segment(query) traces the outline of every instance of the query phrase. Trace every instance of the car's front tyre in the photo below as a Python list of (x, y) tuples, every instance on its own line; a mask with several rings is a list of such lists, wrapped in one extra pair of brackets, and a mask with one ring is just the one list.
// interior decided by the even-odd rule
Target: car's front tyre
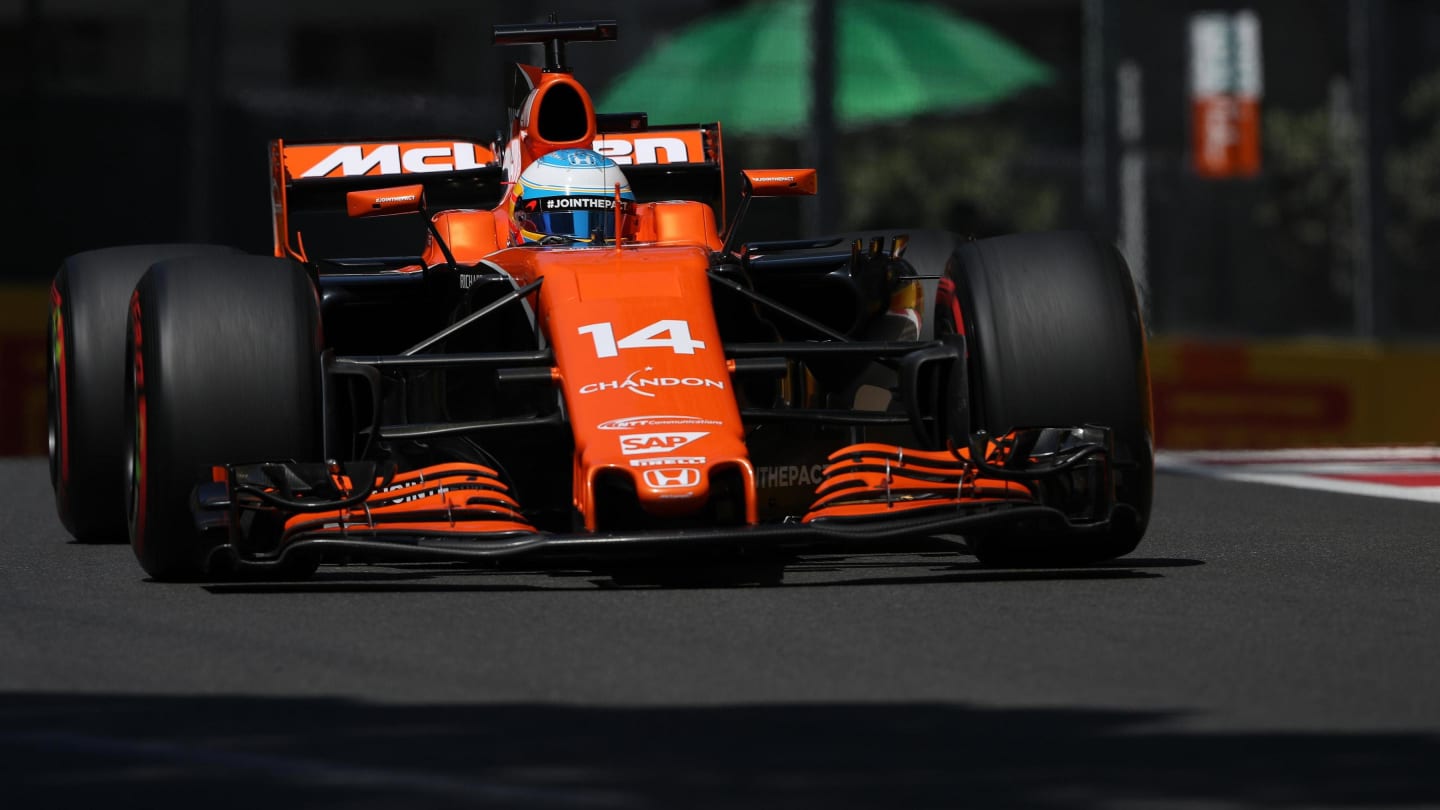
[(998, 565), (1080, 565), (1116, 558), (1132, 552), (1145, 534), (1151, 510), (1154, 470), (1149, 376), (1144, 325), (1130, 272), (1118, 251), (1087, 232), (1021, 233), (958, 244), (936, 310), (939, 331), (963, 329), (969, 354), (972, 425), (996, 437), (1014, 428), (1101, 426), (1109, 428), (1114, 442), (1115, 509), (1109, 526), (1102, 531), (1064, 531), (1035, 534), (994, 533), (965, 537), (981, 562)]
[(82, 542), (123, 542), (126, 536), (122, 406), (123, 375), (127, 362), (123, 349), (128, 304), (136, 283), (152, 264), (181, 256), (235, 254), (231, 247), (195, 244), (167, 244), (108, 248), (71, 255), (62, 262), (51, 285), (47, 380), (47, 421), (51, 480), (59, 518), (70, 534)]
[(154, 266), (139, 282), (130, 301), (126, 348), (129, 363), (125, 381), (126, 453), (129, 534), (134, 551), (144, 570), (157, 580), (189, 580), (208, 575), (216, 540), (204, 538), (196, 529), (190, 500), (195, 486), (210, 479), (213, 465), (294, 459), (319, 460), (323, 452), (321, 326), (315, 290), (305, 270), (290, 260), (254, 256), (182, 258)]

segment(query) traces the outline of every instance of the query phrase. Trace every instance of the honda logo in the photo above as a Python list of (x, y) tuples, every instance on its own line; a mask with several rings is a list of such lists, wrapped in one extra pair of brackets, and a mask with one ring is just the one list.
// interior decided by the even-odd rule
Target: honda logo
[(670, 468), (648, 469), (643, 471), (643, 477), (646, 484), (655, 489), (667, 489), (692, 488), (699, 485), (701, 478), (699, 469), (691, 467), (685, 468)]

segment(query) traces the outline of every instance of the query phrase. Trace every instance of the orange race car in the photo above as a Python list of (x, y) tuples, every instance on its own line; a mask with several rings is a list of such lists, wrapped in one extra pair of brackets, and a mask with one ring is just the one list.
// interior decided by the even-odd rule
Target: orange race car
[(80, 253), (63, 263), (52, 287), (50, 413), (52, 479), (62, 522), (81, 541), (128, 537), (143, 568), (155, 579), (196, 579), (240, 568), (286, 577), (309, 574), (324, 560), (562, 557), (605, 572), (641, 559), (699, 569), (748, 560), (778, 573), (788, 553), (817, 545), (883, 550), (920, 538), (959, 534), (983, 563), (1072, 565), (1128, 554), (1144, 535), (1151, 507), (1153, 456), (1145, 334), (1128, 268), (1113, 247), (1083, 233), (1022, 234), (974, 241), (945, 233), (899, 230), (737, 245), (737, 226), (753, 198), (813, 194), (818, 180), (811, 169), (746, 170), (736, 212), (726, 217), (720, 125), (650, 126), (644, 114), (597, 115), (588, 93), (565, 66), (565, 43), (615, 39), (614, 21), (495, 26), (497, 44), (544, 44), (547, 65), (514, 67), (507, 142), (486, 146), (464, 139), (272, 144), (273, 257), (196, 244), (135, 246)]

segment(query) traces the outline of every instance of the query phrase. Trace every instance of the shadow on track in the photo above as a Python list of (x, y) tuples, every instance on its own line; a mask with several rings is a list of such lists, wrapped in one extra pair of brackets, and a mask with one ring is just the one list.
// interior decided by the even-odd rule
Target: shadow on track
[(1440, 737), (1401, 733), (1188, 733), (1168, 727), (1179, 713), (1051, 709), (1009, 710), (945, 703), (748, 705), (709, 707), (576, 707), (557, 705), (381, 705), (337, 699), (88, 695), (0, 694), (0, 779), (8, 807), (136, 807), (157, 808), (300, 806), (317, 808), (556, 807), (786, 807), (790, 808), (951, 807), (1091, 808), (1108, 806), (1393, 807), (1440, 804)]
[[(972, 561), (957, 562), (954, 552), (899, 559), (887, 555), (801, 556), (785, 565), (786, 578), (779, 584), (761, 587), (822, 588), (933, 584), (971, 584), (1040, 581), (1144, 580), (1164, 577), (1152, 569), (1204, 566), (1204, 561), (1189, 559), (1143, 558), (1125, 559), (1078, 568), (991, 568)], [(426, 592), (509, 592), (613, 589), (617, 587), (605, 574), (581, 568), (511, 569), (461, 564), (430, 564), (325, 566), (311, 579), (299, 581), (230, 581), (205, 584), (205, 590), (218, 595), (301, 593)], [(737, 587), (720, 581), (708, 581), (702, 576), (689, 583), (669, 586), (681, 588)]]

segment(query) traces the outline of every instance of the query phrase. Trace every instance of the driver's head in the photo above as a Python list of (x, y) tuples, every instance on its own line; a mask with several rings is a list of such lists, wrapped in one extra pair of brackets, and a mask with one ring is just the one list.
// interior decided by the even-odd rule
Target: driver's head
[(635, 197), (624, 175), (613, 160), (589, 149), (563, 149), (542, 156), (524, 170), (513, 187), (508, 200), (512, 244), (579, 244), (598, 245), (616, 239), (616, 187), (618, 183), (621, 203), (621, 231), (628, 231), (634, 214)]

